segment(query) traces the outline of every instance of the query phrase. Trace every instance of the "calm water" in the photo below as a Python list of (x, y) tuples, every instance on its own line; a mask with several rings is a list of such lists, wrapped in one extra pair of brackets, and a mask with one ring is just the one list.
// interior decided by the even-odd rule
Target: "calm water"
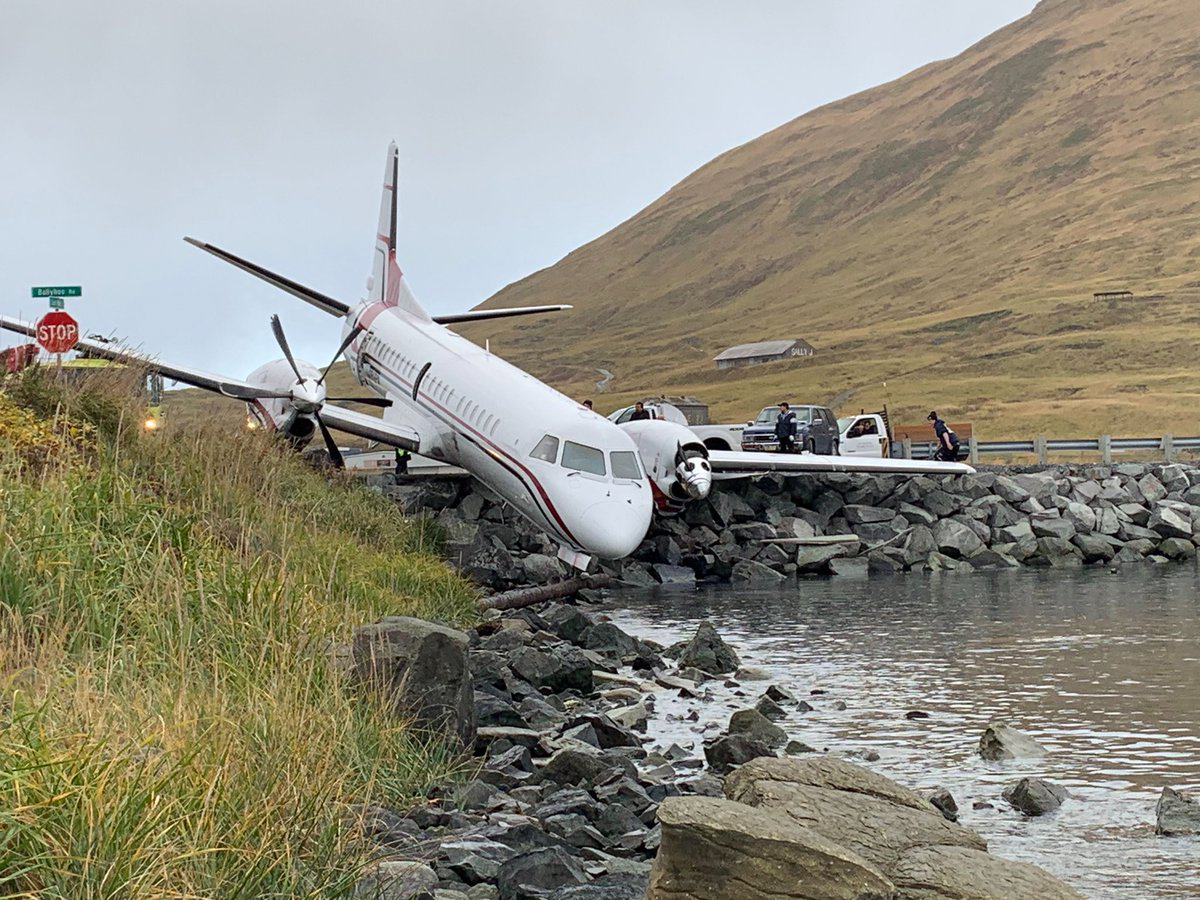
[[(614, 596), (610, 617), (632, 633), (669, 643), (692, 634), (699, 619), (709, 618), (749, 665), (769, 670), (773, 680), (801, 695), (818, 688), (828, 693), (807, 698), (816, 709), (781, 723), (793, 738), (846, 755), (874, 749), (882, 758), (868, 765), (912, 787), (946, 785), (960, 804), (960, 822), (980, 832), (998, 855), (1039, 864), (1092, 898), (1200, 897), (1200, 838), (1165, 838), (1154, 835), (1154, 808), (1162, 786), (1200, 790), (1200, 574), (1194, 567), (1170, 566), (1121, 571), (1032, 572), (804, 581), (784, 589), (752, 590), (724, 587), (691, 592), (628, 592)], [(992, 718), (1003, 719), (1039, 740), (1051, 751), (1046, 759), (988, 764), (976, 755), (978, 736)], [(1066, 786), (1073, 796), (1054, 814), (1026, 820), (999, 798), (1003, 784), (1025, 775), (1044, 777)], [(661, 693), (650, 733), (700, 747), (699, 726), (723, 715), (720, 709)], [(730, 710), (751, 704), (766, 684), (747, 681), (736, 691), (713, 682), (715, 701)], [(702, 710), (698, 725), (682, 719), (693, 706)], [(931, 718), (907, 720), (907, 710), (926, 710)], [(972, 810), (979, 800), (995, 803), (994, 809)]]

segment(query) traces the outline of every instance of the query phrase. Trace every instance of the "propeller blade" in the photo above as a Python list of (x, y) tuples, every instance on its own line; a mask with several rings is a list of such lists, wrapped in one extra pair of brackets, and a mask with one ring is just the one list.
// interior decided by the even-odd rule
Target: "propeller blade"
[(297, 378), (298, 381), (302, 381), (303, 377), (299, 371), (287, 341), (278, 315), (272, 315), (271, 320), (271, 324), (274, 335), (279, 345)]
[(348, 334), (334, 354), (330, 362), (322, 373), (321, 377), (318, 379), (317, 384), (323, 384), (326, 377), (332, 367), (347, 348), (353, 341), (364, 329), (361, 326), (355, 325)]
[(374, 397), (326, 397), (326, 401), (349, 402), (383, 408), (387, 408), (393, 405), (392, 401), (384, 398)]
[(291, 398), (292, 394), (263, 389), (259, 389), (235, 384), (221, 383), (218, 388), (222, 394), (231, 398), (244, 400), (265, 399), (286, 399)]
[(330, 459), (333, 465), (338, 468), (345, 468), (344, 459), (331, 434), (318, 413), (315, 417), (318, 426), (323, 436)]

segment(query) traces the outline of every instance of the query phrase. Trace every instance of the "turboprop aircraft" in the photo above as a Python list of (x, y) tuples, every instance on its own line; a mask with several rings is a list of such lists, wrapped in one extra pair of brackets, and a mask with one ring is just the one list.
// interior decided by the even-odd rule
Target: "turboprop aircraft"
[[(256, 420), (302, 447), (320, 430), (334, 463), (341, 461), (330, 428), (419, 453), (464, 468), (559, 543), (559, 557), (576, 568), (586, 568), (592, 556), (614, 560), (630, 554), (646, 536), (655, 508), (669, 514), (709, 495), (714, 477), (743, 477), (764, 472), (870, 472), (950, 474), (972, 472), (969, 466), (951, 463), (789, 455), (764, 460), (765, 454), (709, 451), (689, 428), (667, 421), (637, 421), (618, 426), (445, 327), (454, 323), (568, 310), (565, 305), (481, 310), (442, 316), (429, 316), (412, 295), (396, 259), (398, 150), (389, 146), (372, 267), (365, 299), (353, 306), (190, 236), (184, 240), (342, 320), (343, 339), (332, 359), (345, 355), (358, 382), (378, 395), (366, 398), (328, 397), (324, 371), (294, 358), (277, 315), (270, 322), (284, 358), (258, 368), (243, 381), (117, 349), (113, 344), (82, 339), (78, 344), (96, 356), (138, 363), (169, 378), (246, 402)], [(382, 419), (333, 405), (337, 399), (383, 406)], [(36, 333), (32, 324), (0, 316), (0, 327), (27, 335)]]

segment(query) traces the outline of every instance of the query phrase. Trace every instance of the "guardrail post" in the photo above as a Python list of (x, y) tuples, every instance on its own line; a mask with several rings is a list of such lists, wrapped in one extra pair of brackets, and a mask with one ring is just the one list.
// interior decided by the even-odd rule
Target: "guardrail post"
[(977, 465), (979, 461), (978, 447), (976, 438), (973, 433), (968, 439), (969, 449), (969, 460), (972, 465)]
[(1101, 455), (1101, 460), (1103, 465), (1112, 465), (1112, 458), (1111, 435), (1101, 435), (1098, 440), (1098, 444)]
[(1034, 440), (1035, 453), (1037, 454), (1039, 464), (1044, 465), (1048, 465), (1048, 459), (1047, 440), (1045, 436), (1036, 436)]
[(1175, 452), (1173, 435), (1167, 433), (1162, 440), (1162, 447), (1166, 461), (1173, 462), (1175, 458)]
[(912, 459), (912, 443), (911, 438), (906, 437), (901, 441), (902, 454), (902, 458), (907, 459)]

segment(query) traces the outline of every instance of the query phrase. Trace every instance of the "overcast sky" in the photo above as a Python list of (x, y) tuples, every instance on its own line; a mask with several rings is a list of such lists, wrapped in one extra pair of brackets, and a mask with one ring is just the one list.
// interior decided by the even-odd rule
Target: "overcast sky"
[(620, 223), (712, 157), (814, 108), (962, 50), (1033, 8), (1033, 0), (598, 0), (462, 0), (299, 3), (294, 0), (144, 0), (2, 0), (0, 21), (0, 313), (37, 317), (46, 305), (29, 297), (32, 285), (82, 284), (83, 299), (67, 304), (85, 331), (112, 332), (167, 358), (238, 376), (278, 355), (266, 320), (279, 311), (298, 354), (322, 365), (339, 340), (334, 320), (183, 243), (185, 233), (207, 240), (345, 300), (360, 299), (368, 272), (386, 145), (393, 138), (401, 145), (400, 261), (419, 299), (432, 313), (463, 310)]

